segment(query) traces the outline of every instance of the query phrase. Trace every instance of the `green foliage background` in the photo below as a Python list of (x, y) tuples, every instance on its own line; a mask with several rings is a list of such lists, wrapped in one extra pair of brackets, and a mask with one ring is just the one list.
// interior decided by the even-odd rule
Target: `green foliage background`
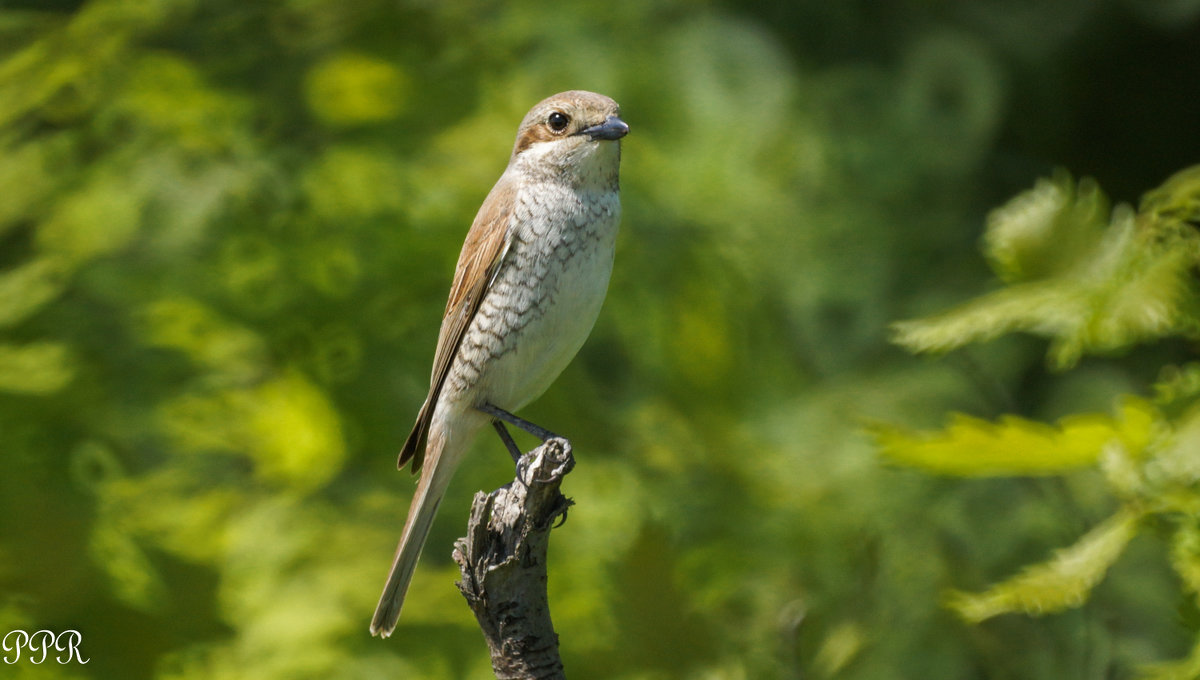
[[(87, 666), (19, 663), (4, 670), (28, 678), (490, 678), (485, 646), (455, 587), (449, 546), (464, 528), (470, 495), (512, 478), (502, 447), (485, 437), (444, 503), (396, 636), (382, 643), (365, 632), (413, 486), (393, 460), (424, 394), (439, 317), (462, 234), (507, 159), (517, 122), (532, 103), (560, 89), (588, 88), (616, 97), (633, 131), (623, 145), (624, 222), (609, 300), (588, 345), (551, 391), (523, 415), (572, 436), (580, 463), (565, 489), (579, 503), (551, 543), (550, 594), (571, 678), (1123, 678), (1192, 650), (1200, 613), (1173, 566), (1190, 563), (1171, 526), (1132, 533), (1104, 474), (1086, 468), (1060, 477), (955, 480), (885, 463), (861, 427), (870, 420), (938, 427), (951, 409), (989, 420), (1006, 413), (1042, 422), (1081, 412), (1119, 413), (1120, 394), (1147, 397), (1162, 365), (1193, 356), (1185, 339), (1107, 346), (1057, 375), (1042, 340), (1012, 335), (928, 362), (889, 346), (888, 323), (940, 311), (998, 287), (978, 249), (987, 213), (1061, 164), (1130, 203), (1200, 157), (1200, 3), (1190, 0), (695, 3), (667, 0), (548, 3), (159, 0), (0, 2), (0, 630), (81, 630)], [(969, 627), (942, 604), (947, 590), (980, 591), (1099, 528), (1129, 541), (1083, 605), (1040, 619), (1003, 615)], [(1066, 233), (1017, 277), (1046, 274)]]

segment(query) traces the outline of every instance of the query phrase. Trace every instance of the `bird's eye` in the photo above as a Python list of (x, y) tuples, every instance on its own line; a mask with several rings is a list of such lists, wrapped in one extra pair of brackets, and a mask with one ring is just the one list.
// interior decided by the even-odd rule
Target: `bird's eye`
[(556, 132), (561, 132), (566, 129), (570, 121), (569, 117), (566, 114), (556, 111), (550, 114), (547, 120), (549, 127)]

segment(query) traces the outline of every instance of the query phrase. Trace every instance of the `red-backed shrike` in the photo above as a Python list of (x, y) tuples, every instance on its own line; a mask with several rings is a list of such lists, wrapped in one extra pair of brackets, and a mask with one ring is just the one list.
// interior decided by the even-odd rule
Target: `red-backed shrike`
[(551, 434), (511, 414), (542, 394), (577, 353), (597, 319), (609, 281), (620, 214), (618, 177), (621, 139), (629, 132), (613, 99), (587, 91), (569, 91), (552, 96), (535, 105), (522, 121), (508, 166), (481, 206), (460, 253), (435, 352), (430, 390), (398, 460), (401, 468), (408, 462), (420, 477), (394, 560), (370, 628), (372, 634), (387, 637), (394, 629), (423, 544), (452, 475), (478, 431), (492, 421), (514, 457), (520, 455), (503, 425), (505, 421), (547, 439)]

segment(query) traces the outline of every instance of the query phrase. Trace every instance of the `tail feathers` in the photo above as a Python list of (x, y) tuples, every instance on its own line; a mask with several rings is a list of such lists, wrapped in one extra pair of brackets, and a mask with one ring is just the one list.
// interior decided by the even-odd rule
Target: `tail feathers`
[(456, 438), (448, 438), (445, 432), (437, 431), (430, 436), (422, 451), (425, 461), (388, 578), (378, 603), (370, 628), (371, 635), (388, 637), (395, 628), (410, 582), (439, 506), (463, 451), (464, 442)]
[(396, 552), (388, 578), (380, 598), (369, 629), (373, 636), (389, 637), (396, 626), (409, 585), (444, 492), (444, 485), (438, 489), (431, 489), (424, 476), (413, 500), (402, 536)]
[(426, 444), (419, 450), (424, 463), (387, 582), (380, 597), (370, 628), (371, 635), (388, 637), (395, 628), (416, 565), (438, 509), (453, 474), (475, 434), (489, 420), (482, 414), (469, 412), (457, 414), (454, 427), (449, 429), (428, 425), (428, 432)]

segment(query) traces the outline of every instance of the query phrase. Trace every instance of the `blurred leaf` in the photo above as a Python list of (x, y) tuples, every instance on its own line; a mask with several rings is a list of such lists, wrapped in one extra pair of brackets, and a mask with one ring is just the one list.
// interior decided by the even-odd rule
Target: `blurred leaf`
[(90, 540), (91, 557), (104, 571), (108, 577), (116, 598), (125, 605), (144, 612), (154, 612), (160, 610), (167, 600), (167, 591), (155, 568), (135, 540), (128, 534), (120, 530), (119, 523), (109, 520), (98, 523), (91, 533)]
[(396, 116), (408, 102), (411, 87), (405, 74), (394, 64), (379, 58), (357, 53), (342, 53), (331, 57), (313, 67), (308, 74), (306, 92), (308, 105), (317, 117), (327, 124), (345, 126), (380, 122)]
[(0, 235), (19, 225), (21, 219), (27, 219), (44, 210), (49, 198), (73, 172), (71, 152), (72, 148), (72, 135), (61, 134), (19, 144), (3, 143), (4, 136), (0, 134), (0, 194), (6, 198), (0, 202)]
[(950, 424), (938, 432), (916, 432), (889, 425), (876, 425), (870, 429), (882, 454), (896, 463), (922, 468), (933, 473), (970, 476), (1050, 475), (1095, 464), (1106, 446), (1113, 441), (1122, 441), (1129, 451), (1140, 452), (1145, 447), (1158, 416), (1152, 406), (1139, 400), (1127, 399), (1117, 418), (1099, 414), (1073, 415), (1062, 419), (1054, 426), (1013, 416), (1004, 416), (996, 423), (960, 414), (953, 415)]
[(315, 488), (328, 482), (340, 471), (346, 452), (339, 415), (323, 392), (297, 371), (287, 371), (283, 376), (265, 383), (237, 399), (239, 406), (250, 412), (246, 442), (257, 461), (261, 474), (269, 480), (285, 481), (302, 488)]
[(1139, 207), (1139, 211), (1155, 223), (1175, 223), (1190, 224), (1194, 228), (1200, 219), (1200, 165), (1195, 165), (1175, 173), (1159, 187), (1145, 194)]
[(1059, 171), (1050, 179), (1039, 179), (1034, 188), (1019, 195), (989, 214), (983, 239), (985, 255), (1000, 278), (1009, 283), (1041, 279), (1065, 272), (1090, 255), (1100, 242), (1109, 216), (1109, 202), (1093, 180), (1086, 178), (1076, 184), (1065, 171)]
[(247, 492), (233, 484), (214, 485), (203, 474), (203, 466), (167, 466), (150, 474), (121, 479), (102, 487), (102, 502), (134, 533), (162, 549), (193, 563), (214, 563), (220, 560), (228, 544), (227, 527), (233, 516), (245, 506)]
[(141, 225), (141, 206), (144, 198), (123, 174), (113, 171), (103, 171), (93, 174), (82, 188), (61, 199), (38, 229), (37, 242), (44, 253), (63, 258), (73, 263), (80, 263), (96, 257), (112, 254), (128, 245), (135, 237)]
[(1059, 370), (1073, 366), (1084, 352), (1107, 352), (1188, 329), (1187, 312), (1195, 294), (1188, 273), (1197, 260), (1197, 237), (1163, 240), (1159, 235), (1138, 229), (1132, 213), (1123, 207), (1114, 212), (1113, 221), (1097, 250), (1084, 262), (1065, 273), (1048, 279), (1016, 284), (978, 298), (942, 315), (922, 320), (894, 323), (894, 341), (914, 352), (942, 352), (971, 343), (985, 341), (1013, 331), (1026, 331), (1051, 338), (1050, 363)]
[(135, 2), (128, 0), (97, 0), (86, 4), (61, 26), (54, 26), (38, 39), (0, 63), (0, 127), (32, 112), (60, 121), (73, 119), (85, 113), (97, 103), (104, 88), (120, 70), (119, 65), (128, 58), (130, 39), (165, 20), (175, 8), (188, 5), (189, 0), (159, 0), (155, 2)]
[(1163, 367), (1158, 379), (1153, 388), (1155, 395), (1155, 402), (1161, 407), (1176, 406), (1182, 403), (1187, 403), (1200, 396), (1200, 362), (1189, 362), (1182, 365), (1171, 364)]
[(18, 323), (61, 294), (67, 284), (69, 268), (63, 258), (47, 256), (31, 260), (11, 270), (0, 273), (0, 328)]
[(226, 377), (230, 380), (243, 381), (252, 379), (260, 373), (265, 359), (265, 349), (262, 339), (250, 330), (238, 326), (222, 318), (210, 308), (195, 300), (184, 298), (168, 298), (156, 301), (144, 307), (138, 316), (139, 328), (146, 344), (153, 347), (164, 347), (177, 350), (215, 375)]
[(822, 642), (814, 660), (814, 668), (821, 677), (834, 677), (859, 654), (863, 647), (868, 644), (868, 640), (860, 625), (852, 622), (844, 622), (832, 628), (827, 636)]
[(99, 118), (104, 125), (115, 127), (135, 122), (139, 129), (169, 141), (172, 147), (191, 152), (215, 152), (237, 147), (243, 127), (251, 111), (250, 103), (243, 97), (216, 89), (206, 83), (195, 65), (176, 55), (152, 52), (136, 60), (122, 89)]
[(308, 167), (302, 180), (302, 185), (316, 215), (323, 220), (334, 222), (398, 212), (403, 209), (408, 198), (402, 169), (393, 157), (370, 149), (345, 146), (335, 146), (328, 149)]
[(1200, 457), (1197, 453), (1200, 449), (1200, 406), (1194, 406), (1172, 423), (1170, 430), (1153, 449), (1153, 456), (1146, 464), (1144, 474), (1148, 483), (1156, 489), (1155, 499), (1167, 509), (1187, 515), (1200, 513), (1200, 495), (1195, 492), (1200, 489)]
[(68, 346), (60, 342), (42, 341), (21, 346), (0, 344), (0, 391), (44, 395), (59, 391), (73, 379), (76, 371), (75, 360)]
[(268, 482), (279, 483), (305, 491), (320, 487), (339, 472), (346, 452), (340, 419), (325, 395), (298, 371), (291, 370), (251, 387), (228, 387), (187, 394), (163, 404), (159, 410), (159, 423), (176, 447), (194, 452), (217, 451), (247, 456), (255, 462), (257, 474)]
[(1071, 547), (1058, 551), (1050, 561), (1024, 569), (1022, 573), (981, 593), (950, 592), (946, 605), (967, 622), (978, 623), (1001, 614), (1017, 612), (1038, 616), (1079, 606), (1085, 601), (1092, 588), (1101, 581), (1109, 568), (1122, 553), (1129, 542), (1136, 534), (1143, 513), (1126, 507), (1090, 531)]

